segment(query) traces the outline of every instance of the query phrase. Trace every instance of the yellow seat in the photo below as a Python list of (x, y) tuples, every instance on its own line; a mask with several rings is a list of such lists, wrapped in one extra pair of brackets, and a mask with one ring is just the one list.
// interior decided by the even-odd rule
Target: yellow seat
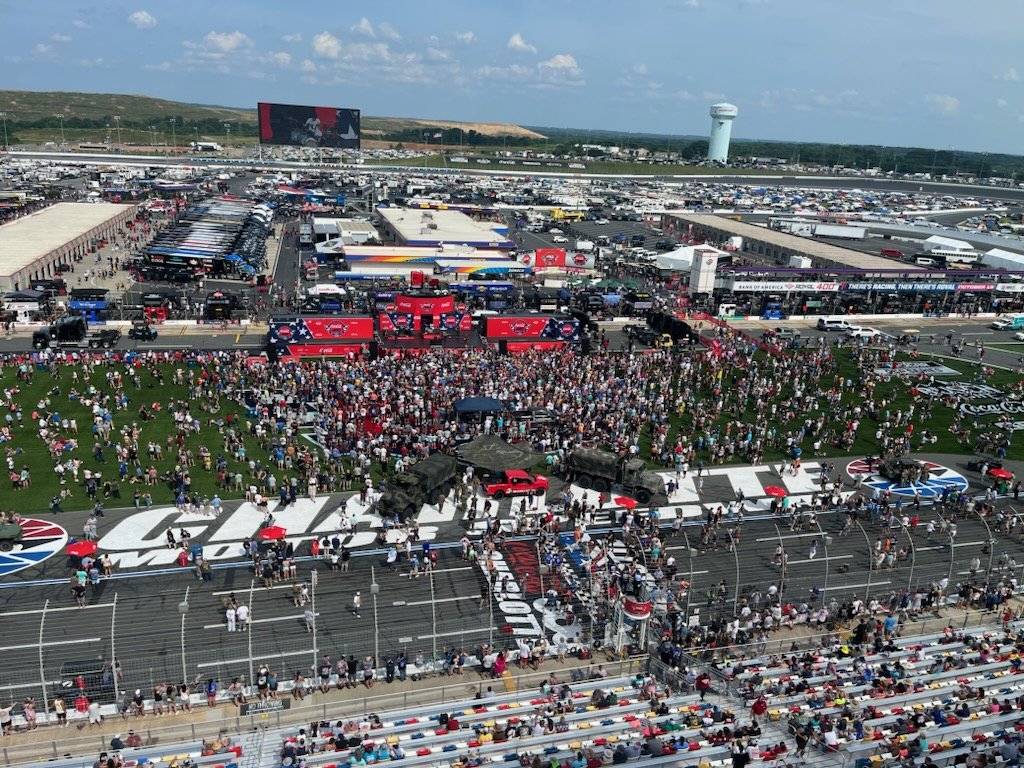
[(608, 736), (607, 735), (606, 739), (608, 743), (616, 743), (618, 740), (618, 736), (617, 736), (613, 734)]
[(590, 728), (591, 727), (590, 723), (584, 722), (580, 722), (577, 726), (578, 731), (579, 730), (585, 730)]
[(387, 738), (387, 743), (391, 745), (394, 745), (399, 743), (399, 738), (396, 736), (391, 736)]
[(479, 740), (483, 743), (489, 743), (493, 741), (493, 734), (487, 733), (481, 735)]
[(470, 709), (468, 709), (463, 711), (463, 715), (467, 717), (473, 716), (475, 714), (474, 710)]
[(575, 750), (579, 750), (583, 747), (582, 746), (581, 742), (575, 741), (577, 742), (571, 742), (569, 745), (569, 749)]
[(873, 755), (869, 758), (872, 765), (880, 765), (883, 761), (883, 757), (879, 755)]

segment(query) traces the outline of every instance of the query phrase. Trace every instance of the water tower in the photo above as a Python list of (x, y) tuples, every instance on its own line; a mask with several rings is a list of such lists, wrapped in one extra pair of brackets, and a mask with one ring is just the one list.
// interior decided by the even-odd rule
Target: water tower
[(732, 104), (724, 103), (719, 103), (711, 106), (710, 113), (712, 120), (712, 125), (709, 142), (708, 159), (710, 161), (723, 163), (727, 162), (731, 133), (732, 122), (738, 116), (738, 108)]

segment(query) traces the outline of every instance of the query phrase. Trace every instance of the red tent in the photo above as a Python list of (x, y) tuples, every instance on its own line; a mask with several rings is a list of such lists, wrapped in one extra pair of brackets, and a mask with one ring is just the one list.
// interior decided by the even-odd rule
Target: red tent
[(97, 550), (97, 543), (93, 541), (84, 540), (80, 540), (68, 545), (66, 549), (68, 555), (76, 557), (83, 557), (95, 554)]
[(259, 539), (265, 541), (275, 541), (284, 539), (287, 534), (286, 529), (277, 525), (264, 528), (259, 531), (258, 536)]

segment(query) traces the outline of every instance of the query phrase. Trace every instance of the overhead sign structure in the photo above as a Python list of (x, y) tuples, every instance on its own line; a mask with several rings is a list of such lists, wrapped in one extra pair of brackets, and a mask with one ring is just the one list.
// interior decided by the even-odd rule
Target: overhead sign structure
[(329, 148), (358, 150), (360, 146), (360, 109), (275, 104), (259, 102), (258, 107), (259, 133), (261, 144), (301, 146), (315, 148)]

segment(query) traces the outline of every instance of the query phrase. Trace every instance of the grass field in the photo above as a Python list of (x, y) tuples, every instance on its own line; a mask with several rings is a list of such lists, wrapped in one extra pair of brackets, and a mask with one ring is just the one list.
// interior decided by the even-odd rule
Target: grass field
[[(64, 366), (56, 377), (45, 371), (36, 371), (30, 384), (17, 381), (15, 371), (6, 368), (0, 378), (4, 391), (15, 386), (19, 390), (13, 401), (21, 406), (24, 416), (20, 427), (16, 419), (12, 429), (13, 439), (1, 447), (21, 451), (14, 457), (16, 470), (27, 465), (32, 477), (31, 487), (13, 491), (11, 482), (5, 478), (0, 486), (6, 490), (5, 503), (25, 515), (49, 513), (50, 500), (60, 488), (54, 469), (55, 461), (38, 435), (37, 425), (31, 417), (43, 405), (63, 418), (76, 419), (79, 428), (78, 449), (64, 456), (83, 460), (82, 467), (101, 472), (104, 479), (119, 479), (118, 464), (113, 448), (104, 449), (106, 463), (102, 464), (93, 456), (94, 439), (91, 430), (92, 418), (90, 410), (81, 400), (74, 401), (68, 396), (73, 386), (85, 394), (91, 384), (102, 391), (110, 391), (103, 378), (107, 369), (97, 368), (89, 382), (82, 380), (76, 385), (72, 383), (72, 370)], [(125, 388), (130, 401), (128, 408), (114, 411), (114, 428), (111, 433), (111, 440), (120, 439), (120, 429), (136, 423), (142, 427), (139, 439), (140, 460), (144, 469), (153, 464), (161, 475), (174, 467), (173, 454), (167, 450), (166, 437), (176, 433), (173, 418), (165, 407), (173, 400), (189, 401), (188, 387), (171, 384), (172, 367), (164, 365), (165, 381), (160, 385), (149, 371), (141, 371), (142, 388), (138, 390), (130, 384)], [(192, 412), (205, 423), (199, 434), (188, 437), (187, 445), (198, 458), (200, 445), (205, 444), (216, 458), (222, 448), (222, 439), (215, 426), (206, 426), (208, 421), (241, 410), (235, 404), (222, 399), (222, 408), (216, 413)], [(120, 483), (121, 499), (111, 498), (104, 501), (108, 507), (132, 505), (134, 489), (150, 493), (155, 504), (174, 502), (173, 495), (167, 484), (153, 486), (133, 485), (126, 481)], [(215, 472), (205, 472), (200, 465), (192, 469), (192, 488), (202, 495), (212, 496), (215, 491)], [(65, 511), (92, 507), (83, 487), (75, 487), (68, 473), (68, 486), (74, 495), (62, 504)], [(143, 423), (137, 418), (140, 405), (160, 404), (159, 416)], [(149, 461), (145, 446), (150, 441), (160, 442), (164, 447), (163, 461)], [(253, 440), (246, 440), (247, 455), (258, 456), (258, 447)], [(228, 468), (238, 470), (241, 464), (231, 461)]]
[[(928, 446), (927, 451), (932, 453), (973, 454), (972, 447), (964, 444), (950, 430), (955, 420), (955, 412), (950, 408), (936, 403), (929, 418), (924, 424), (914, 423), (917, 435), (926, 430), (938, 437), (937, 442)], [(880, 446), (874, 437), (878, 424), (868, 418), (864, 418), (853, 446), (848, 450), (824, 443), (819, 455), (823, 457), (854, 455), (880, 455)], [(876, 402), (886, 399), (890, 412), (906, 411), (913, 400), (908, 386), (896, 378), (877, 385), (873, 394)], [(996, 370), (992, 376), (986, 378), (985, 383), (1005, 391), (1019, 384), (1020, 376), (1008, 371)], [(942, 364), (961, 372), (963, 376), (951, 380), (965, 382), (974, 380), (979, 371), (977, 365), (967, 361), (943, 359)], [(844, 379), (858, 383), (856, 364), (842, 350), (836, 350), (838, 369)], [(668, 445), (672, 445), (677, 434), (692, 437), (689, 415), (672, 417)], [(731, 415), (723, 416), (713, 423), (724, 432), (727, 423), (738, 418), (748, 424), (757, 416), (752, 409), (736, 417)], [(862, 389), (857, 385), (843, 392), (842, 404), (860, 404), (864, 402)], [(800, 414), (790, 423), (777, 422), (773, 426), (783, 431), (798, 430), (805, 418), (818, 416), (818, 414)], [(764, 459), (779, 461), (786, 457), (783, 449), (765, 449)], [(1014, 447), (1008, 451), (1008, 458), (1024, 459), (1024, 448)], [(812, 440), (806, 438), (802, 446), (805, 459), (812, 456)], [(641, 447), (644, 456), (649, 455), (650, 439), (646, 432)], [(913, 443), (917, 450), (918, 441)]]
[[(16, 470), (27, 465), (33, 481), (27, 489), (13, 490), (10, 480), (2, 481), (7, 505), (26, 515), (48, 514), (50, 501), (59, 488), (53, 460), (38, 434), (33, 414), (44, 410), (59, 413), (61, 418), (76, 419), (80, 430), (78, 449), (66, 455), (81, 459), (84, 467), (101, 472), (104, 479), (119, 479), (118, 464), (112, 447), (104, 449), (106, 463), (100, 463), (93, 455), (94, 442), (91, 432), (91, 412), (81, 399), (73, 400), (69, 396), (73, 386), (85, 394), (90, 385), (109, 392), (104, 376), (107, 370), (124, 370), (120, 368), (96, 368), (89, 382), (72, 383), (73, 368), (61, 367), (56, 375), (37, 369), (30, 384), (19, 382), (13, 369), (3, 370), (0, 381), (5, 391), (18, 388), (12, 400), (24, 413), (21, 422), (12, 414), (11, 438), (2, 448), (17, 451), (14, 457)], [(167, 405), (174, 400), (189, 401), (188, 386), (172, 384), (174, 365), (161, 366), (165, 381), (161, 384), (149, 370), (141, 370), (141, 389), (129, 383), (125, 390), (131, 401), (126, 409), (115, 410), (112, 439), (119, 439), (121, 429), (138, 423), (141, 427), (139, 443), (143, 469), (153, 464), (161, 475), (174, 468), (173, 453), (166, 448), (168, 437), (177, 433)], [(198, 459), (200, 446), (205, 445), (215, 458), (223, 451), (223, 438), (209, 421), (233, 414), (241, 418), (240, 431), (244, 433), (245, 409), (222, 397), (217, 411), (192, 410), (192, 415), (203, 419), (201, 432), (188, 436), (186, 445)], [(936, 453), (972, 453), (971, 447), (963, 445), (949, 432), (955, 416), (951, 408), (936, 404), (926, 424), (915, 424), (918, 435), (924, 428), (937, 435), (939, 440), (926, 450)], [(874, 437), (877, 424), (865, 418), (853, 447), (849, 451), (826, 445), (820, 455), (877, 455), (880, 449)], [(131, 505), (135, 488), (152, 494), (154, 504), (174, 503), (173, 493), (167, 485), (136, 486), (127, 481), (120, 483), (121, 498), (105, 500), (108, 507)], [(890, 411), (906, 410), (911, 401), (907, 385), (894, 379), (875, 387), (875, 400), (888, 399)], [(843, 394), (843, 403), (863, 402), (854, 363), (839, 350), (839, 373), (856, 384)], [(200, 464), (191, 469), (192, 488), (202, 496), (212, 496), (216, 490), (215, 471), (205, 471)], [(1017, 385), (1020, 377), (1008, 371), (997, 371), (986, 382), (1005, 391)], [(92, 507), (83, 489), (69, 482), (74, 495), (63, 504), (65, 511)], [(965, 374), (958, 381), (972, 381), (978, 374), (977, 366), (966, 361), (942, 360), (947, 365)], [(681, 430), (685, 436), (692, 437), (688, 416), (672, 417), (668, 445)], [(245, 437), (246, 455), (266, 466), (267, 454), (252, 438)], [(163, 460), (150, 461), (145, 448), (151, 440), (165, 445)], [(156, 418), (146, 422), (138, 420), (138, 410), (143, 404), (160, 407)], [(798, 429), (806, 415), (800, 414), (790, 423), (773, 425), (782, 431)], [(779, 461), (784, 457), (781, 449), (765, 449), (764, 460)], [(246, 467), (228, 455), (229, 471), (246, 471)], [(641, 447), (643, 456), (649, 455), (650, 439), (646, 432)], [(1024, 458), (1024, 448), (1012, 448), (1010, 458)], [(811, 458), (811, 440), (804, 441), (804, 457)], [(747, 423), (756, 417), (752, 410), (739, 417)], [(730, 417), (723, 416), (715, 423), (723, 429)], [(225, 500), (240, 495), (221, 492)]]

